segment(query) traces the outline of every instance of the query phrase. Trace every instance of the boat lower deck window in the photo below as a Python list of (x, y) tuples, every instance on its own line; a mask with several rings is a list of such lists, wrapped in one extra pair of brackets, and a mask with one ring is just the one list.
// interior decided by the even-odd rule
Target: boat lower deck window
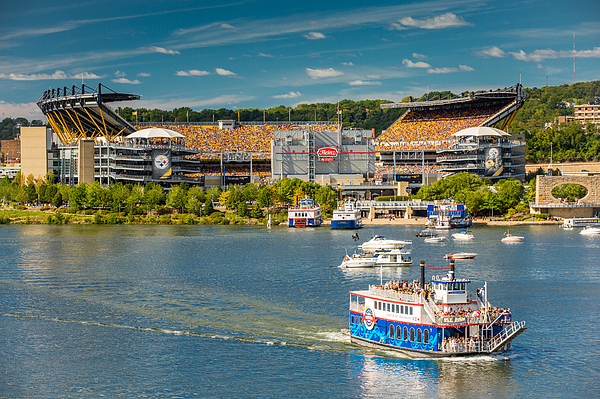
[(410, 330), (410, 341), (413, 342), (415, 341), (415, 332), (414, 328), (411, 327)]
[(396, 326), (396, 338), (397, 340), (401, 340), (402, 338), (401, 330), (401, 326), (397, 325), (399, 326)]
[(403, 337), (404, 341), (408, 341), (408, 329), (409, 328), (405, 327), (403, 329)]
[(389, 335), (390, 339), (395, 339), (394, 333), (395, 331), (395, 329), (393, 325), (390, 325), (389, 328)]
[(429, 330), (427, 329), (424, 330), (423, 342), (426, 344), (430, 343), (429, 342)]
[(417, 332), (416, 339), (417, 343), (421, 343), (422, 341), (422, 332), (420, 328), (416, 330), (418, 331)]

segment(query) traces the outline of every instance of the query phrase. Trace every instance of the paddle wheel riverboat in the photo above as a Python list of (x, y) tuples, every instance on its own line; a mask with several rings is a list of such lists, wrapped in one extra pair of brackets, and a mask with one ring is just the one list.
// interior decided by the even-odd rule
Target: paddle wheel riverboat
[(350, 292), (349, 327), (348, 332), (353, 343), (378, 349), (398, 351), (412, 357), (432, 357), (465, 356), (501, 352), (511, 349), (511, 341), (526, 329), (524, 321), (512, 321), (510, 309), (494, 308), (487, 300), (487, 283), (475, 294), (468, 291), (470, 280), (455, 278), (454, 261), (450, 262), (450, 269), (445, 277), (432, 276), (430, 282), (425, 286), (425, 263), (421, 260), (421, 280), (410, 282), (389, 282), (384, 285), (371, 285), (368, 290)]
[(298, 201), (298, 206), (288, 209), (288, 227), (319, 227), (322, 223), (322, 215), (320, 206), (311, 199), (306, 198)]

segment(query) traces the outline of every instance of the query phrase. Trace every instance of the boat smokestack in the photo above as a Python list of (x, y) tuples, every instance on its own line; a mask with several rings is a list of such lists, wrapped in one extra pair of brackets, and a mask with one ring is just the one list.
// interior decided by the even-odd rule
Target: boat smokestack
[(425, 260), (421, 260), (420, 263), (420, 284), (422, 289), (425, 288)]
[(450, 280), (454, 280), (455, 276), (455, 261), (452, 259), (450, 262), (450, 267), (449, 274)]

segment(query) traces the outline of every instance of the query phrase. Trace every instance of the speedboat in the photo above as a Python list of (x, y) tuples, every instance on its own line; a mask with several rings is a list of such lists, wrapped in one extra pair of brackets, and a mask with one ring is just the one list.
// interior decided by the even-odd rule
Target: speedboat
[(370, 268), (375, 266), (377, 261), (377, 257), (373, 254), (369, 253), (360, 253), (358, 254), (356, 253), (352, 255), (346, 255), (343, 260), (339, 267), (342, 268)]
[(402, 248), (413, 243), (411, 241), (393, 240), (387, 239), (382, 236), (376, 235), (368, 241), (363, 243), (360, 247), (365, 251), (373, 251), (385, 249), (393, 249)]
[(456, 253), (454, 254), (448, 254), (444, 256), (444, 259), (465, 260), (466, 259), (473, 259), (478, 255), (475, 253)]
[(424, 240), (425, 243), (436, 243), (443, 242), (448, 239), (447, 238), (446, 236), (434, 236), (430, 237), (426, 237)]
[(509, 243), (522, 242), (524, 239), (524, 237), (520, 236), (513, 236), (512, 234), (508, 233), (507, 233), (505, 237), (501, 239), (502, 242)]
[(474, 235), (469, 231), (467, 230), (463, 230), (458, 233), (451, 234), (454, 239), (461, 240), (472, 240), (474, 239)]
[(580, 233), (580, 234), (585, 235), (595, 235), (600, 234), (600, 227), (590, 226), (586, 226)]

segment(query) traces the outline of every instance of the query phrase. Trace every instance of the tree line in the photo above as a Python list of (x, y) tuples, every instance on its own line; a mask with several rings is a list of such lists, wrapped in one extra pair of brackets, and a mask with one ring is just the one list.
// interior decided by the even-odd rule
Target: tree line
[[(229, 215), (244, 219), (249, 218), (260, 219), (265, 217), (267, 212), (281, 214), (280, 221), (287, 218), (287, 207), (296, 205), (298, 200), (306, 197), (314, 199), (322, 208), (324, 215), (331, 215), (336, 206), (337, 192), (330, 186), (323, 186), (298, 179), (283, 179), (272, 185), (259, 185), (250, 183), (243, 186), (231, 185), (224, 190), (219, 186), (211, 187), (206, 189), (183, 182), (167, 191), (161, 186), (152, 182), (142, 185), (137, 185), (117, 183), (105, 186), (97, 182), (90, 184), (82, 183), (75, 186), (70, 186), (55, 182), (54, 175), (50, 172), (42, 179), (34, 179), (32, 175), (24, 179), (19, 174), (12, 182), (6, 177), (0, 180), (0, 198), (5, 205), (10, 204), (14, 207), (36, 204), (45, 207), (61, 208), (63, 212), (72, 213), (86, 212), (115, 213), (120, 216), (128, 216), (130, 220), (136, 216), (153, 214), (164, 215), (173, 213), (212, 217), (221, 221)], [(218, 209), (226, 211), (220, 213)]]

